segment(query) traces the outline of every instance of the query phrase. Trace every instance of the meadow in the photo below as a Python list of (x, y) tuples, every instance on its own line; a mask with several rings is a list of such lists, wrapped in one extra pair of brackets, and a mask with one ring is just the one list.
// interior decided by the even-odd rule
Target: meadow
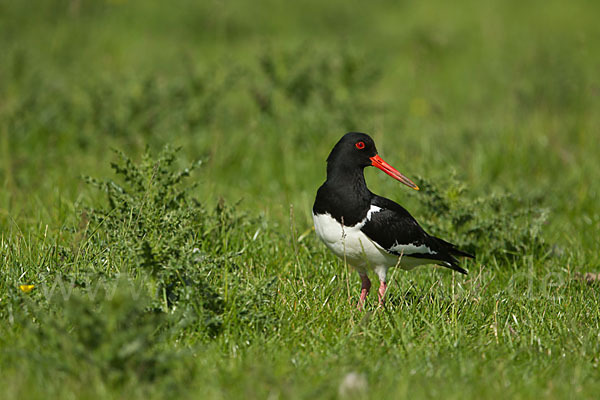
[[(39, 0), (0, 2), (0, 388), (2, 398), (183, 398), (224, 399), (379, 398), (514, 399), (596, 398), (600, 392), (600, 73), (600, 4), (588, 1), (442, 1), (361, 3), (356, 1), (248, 2), (242, 0), (197, 2)], [(325, 176), (325, 159), (335, 142), (348, 130), (371, 133), (383, 158), (423, 188), (412, 192), (373, 167), (365, 172), (370, 190), (403, 204), (430, 232), (454, 242), (477, 257), (462, 264), (469, 276), (431, 266), (391, 273), (387, 305), (380, 309), (373, 294), (362, 312), (355, 308), (360, 286), (358, 276), (325, 248), (312, 231), (312, 201)]]

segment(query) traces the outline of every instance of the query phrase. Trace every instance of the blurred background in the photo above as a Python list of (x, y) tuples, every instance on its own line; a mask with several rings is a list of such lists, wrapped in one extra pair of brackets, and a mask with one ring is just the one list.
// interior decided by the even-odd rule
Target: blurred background
[[(310, 227), (313, 195), (325, 177), (325, 158), (336, 141), (348, 130), (372, 133), (384, 158), (414, 180), (425, 177), (441, 186), (453, 175), (475, 195), (495, 191), (537, 198), (553, 210), (548, 232), (556, 238), (574, 238), (597, 250), (599, 169), (598, 131), (600, 94), (599, 4), (587, 1), (420, 1), (378, 1), (367, 4), (356, 1), (184, 1), (172, 2), (124, 0), (89, 1), (85, 0), (0, 2), (0, 185), (0, 223), (5, 224), (9, 214), (24, 221), (61, 222), (61, 210), (87, 196), (80, 174), (109, 175), (113, 146), (133, 155), (169, 144), (181, 146), (184, 160), (202, 159), (206, 164), (199, 175), (201, 198), (221, 198), (264, 213), (275, 220), (286, 221), (292, 203), (301, 227)], [(418, 214), (418, 198), (382, 174), (369, 170), (366, 177), (372, 189), (407, 205)]]
[[(0, 383), (3, 398), (199, 398), (351, 398), (597, 398), (599, 357), (600, 175), (600, 2), (587, 0), (323, 1), (0, 0)], [(355, 310), (359, 279), (313, 235), (311, 209), (316, 190), (325, 179), (326, 157), (339, 138), (348, 131), (365, 131), (374, 137), (381, 157), (421, 186), (420, 192), (410, 190), (372, 167), (365, 172), (370, 190), (403, 204), (428, 230), (478, 255), (463, 264), (471, 274), (459, 277), (449, 271), (429, 267), (391, 275), (388, 307), (378, 309), (373, 294), (364, 314)], [(191, 193), (180, 192), (181, 175), (167, 168), (171, 159), (177, 172), (199, 159), (203, 163), (185, 182)], [(144, 157), (147, 148), (155, 155), (167, 145), (181, 148), (177, 156)], [(129, 155), (133, 161), (121, 158), (113, 149)]]

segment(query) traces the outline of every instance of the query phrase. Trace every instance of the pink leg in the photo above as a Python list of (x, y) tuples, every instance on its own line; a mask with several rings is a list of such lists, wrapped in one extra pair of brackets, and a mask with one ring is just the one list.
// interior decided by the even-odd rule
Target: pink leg
[(385, 294), (387, 290), (387, 286), (386, 282), (382, 281), (380, 283), (379, 292), (378, 290), (379, 304), (381, 306), (383, 306), (385, 302)]
[(360, 298), (357, 306), (359, 310), (362, 310), (363, 308), (364, 303), (369, 292), (371, 286), (371, 282), (366, 274), (359, 273), (362, 282)]

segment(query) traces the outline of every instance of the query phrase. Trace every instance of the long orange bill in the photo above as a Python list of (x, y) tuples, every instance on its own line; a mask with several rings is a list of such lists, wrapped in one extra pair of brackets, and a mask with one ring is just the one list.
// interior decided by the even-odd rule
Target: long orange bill
[(408, 178), (402, 174), (386, 162), (378, 155), (374, 155), (376, 156), (370, 157), (373, 166), (383, 171), (387, 174), (404, 184), (416, 190), (420, 190), (418, 186)]

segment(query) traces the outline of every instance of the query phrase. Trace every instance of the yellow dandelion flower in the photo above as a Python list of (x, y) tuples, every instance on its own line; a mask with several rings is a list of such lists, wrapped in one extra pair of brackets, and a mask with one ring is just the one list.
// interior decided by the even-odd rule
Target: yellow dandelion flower
[(27, 293), (31, 292), (34, 289), (35, 285), (20, 285), (19, 288), (22, 292)]

